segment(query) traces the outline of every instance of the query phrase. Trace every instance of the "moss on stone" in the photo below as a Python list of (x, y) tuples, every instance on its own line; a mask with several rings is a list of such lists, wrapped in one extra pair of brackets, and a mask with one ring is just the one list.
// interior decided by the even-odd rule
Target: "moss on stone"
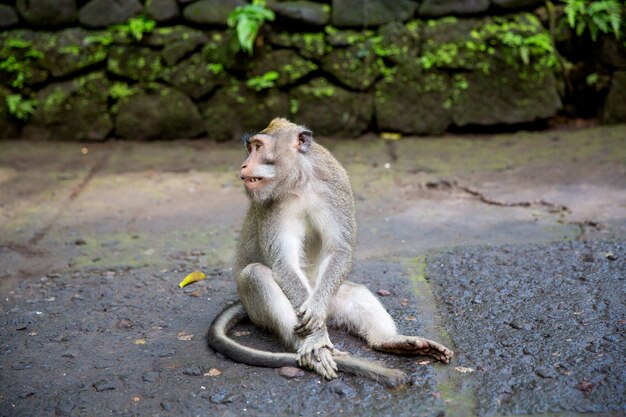
[(17, 30), (0, 33), (0, 76), (0, 81), (8, 87), (17, 89), (21, 89), (26, 85), (34, 84), (45, 81), (48, 76), (46, 71), (41, 70), (40, 66), (40, 62), (44, 55), (36, 44), (37, 36), (35, 32), (20, 30)]
[(208, 35), (208, 40), (202, 49), (202, 53), (205, 55), (208, 62), (217, 63), (221, 64), (226, 68), (234, 68), (243, 63), (237, 60), (237, 53), (239, 49), (236, 37), (229, 33), (214, 32)]
[(335, 93), (335, 87), (330, 85), (323, 85), (319, 86), (313, 85), (304, 85), (301, 89), (304, 94), (312, 95), (313, 97), (320, 98), (325, 98), (332, 97)]
[(268, 35), (268, 41), (272, 44), (277, 46), (296, 50), (302, 57), (309, 59), (319, 59), (331, 49), (327, 43), (324, 33), (310, 33), (270, 32)]
[(49, 138), (69, 140), (103, 140), (111, 130), (112, 124), (107, 107), (109, 83), (103, 72), (96, 72), (68, 81), (52, 84), (45, 87), (37, 93), (37, 98), (41, 104), (33, 115), (32, 124)]
[(315, 130), (318, 135), (341, 135), (356, 136), (367, 130), (373, 113), (372, 94), (348, 91), (331, 83), (323, 78), (315, 78), (307, 83), (294, 88), (290, 92), (291, 99), (290, 103), (291, 117), (298, 123), (310, 123), (310, 120), (315, 120)]
[(76, 73), (86, 68), (103, 62), (107, 56), (107, 45), (92, 40), (100, 34), (87, 31), (80, 28), (72, 28), (52, 33), (45, 32), (37, 33), (37, 37), (34, 42), (42, 52), (42, 58), (39, 65), (47, 70), (55, 77), (62, 77)]
[(202, 112), (209, 137), (219, 140), (228, 140), (241, 135), (247, 131), (258, 131), (267, 125), (267, 121), (278, 115), (287, 115), (289, 110), (289, 101), (287, 95), (275, 89), (266, 89), (259, 91), (246, 87), (243, 83), (231, 77), (222, 88), (218, 89), (210, 99), (201, 105)]
[(115, 75), (138, 81), (155, 81), (161, 74), (164, 67), (159, 53), (150, 49), (133, 46), (117, 46), (110, 49), (107, 65), (107, 70)]
[(43, 101), (43, 106), (44, 112), (48, 113), (52, 111), (58, 106), (69, 96), (68, 92), (64, 91), (60, 86), (56, 86), (52, 88), (52, 89)]
[(516, 68), (523, 77), (536, 77), (538, 81), (548, 72), (552, 72), (556, 62), (556, 55), (549, 36), (535, 16), (529, 13), (521, 13), (512, 15), (480, 19), (467, 19), (461, 20), (446, 18), (427, 21), (425, 32), (426, 41), (418, 63), (425, 69), (435, 68), (479, 70), (486, 74), (490, 73), (494, 59), (503, 59), (509, 65)]
[(271, 72), (275, 72), (279, 75), (273, 81), (275, 86), (280, 87), (293, 84), (302, 78), (318, 68), (315, 63), (302, 57), (295, 51), (288, 49), (282, 49), (264, 55), (257, 60), (250, 74), (251, 78), (256, 77), (260, 77)]
[(381, 57), (376, 54), (376, 50), (375, 43), (370, 40), (352, 45), (344, 48), (336, 48), (324, 56), (321, 61), (321, 67), (325, 72), (329, 73), (343, 84), (352, 89), (359, 90), (365, 90), (372, 86), (382, 73), (385, 65)]

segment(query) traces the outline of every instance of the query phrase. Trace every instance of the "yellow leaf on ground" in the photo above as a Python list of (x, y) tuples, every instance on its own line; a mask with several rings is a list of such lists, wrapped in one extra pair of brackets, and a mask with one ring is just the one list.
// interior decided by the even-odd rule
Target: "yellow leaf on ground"
[(213, 368), (204, 374), (204, 376), (215, 377), (221, 375), (222, 372), (218, 369), (217, 368)]
[(143, 345), (147, 342), (143, 339), (138, 339), (134, 341), (134, 344), (139, 345)]
[(193, 334), (189, 334), (184, 332), (180, 332), (179, 334), (178, 332), (177, 338), (178, 340), (187, 341), (191, 340), (194, 336)]
[(206, 278), (206, 276), (203, 272), (199, 271), (194, 271), (186, 276), (179, 284), (179, 287), (182, 288), (189, 284)]
[(399, 133), (393, 132), (382, 132), (381, 135), (380, 135), (383, 140), (387, 140), (396, 141), (401, 139), (402, 137), (403, 136)]

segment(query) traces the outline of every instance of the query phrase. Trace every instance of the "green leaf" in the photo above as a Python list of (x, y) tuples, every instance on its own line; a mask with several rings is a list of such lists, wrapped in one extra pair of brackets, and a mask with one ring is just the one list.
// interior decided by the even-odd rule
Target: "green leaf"
[(34, 99), (24, 99), (21, 94), (11, 94), (7, 95), (5, 100), (10, 113), (17, 118), (21, 120), (27, 120), (34, 111), (37, 104), (37, 101)]
[(597, 84), (599, 77), (597, 73), (590, 73), (586, 78), (586, 83), (588, 86), (592, 86)]
[(596, 26), (591, 25), (589, 28), (589, 29), (591, 36), (592, 40), (595, 42), (597, 39), (598, 31), (598, 27)]
[(32, 42), (19, 38), (10, 38), (6, 40), (6, 44), (5, 44), (7, 48), (24, 49), (29, 48), (32, 46)]
[(18, 72), (15, 79), (12, 83), (11, 85), (16, 88), (21, 88), (23, 87), (26, 76), (24, 72)]
[(521, 46), (519, 50), (520, 56), (524, 64), (527, 65), (530, 63), (530, 51), (528, 47), (526, 46)]
[(227, 18), (227, 23), (230, 28), (235, 28), (239, 45), (242, 50), (250, 55), (253, 55), (254, 45), (255, 41), (261, 27), (265, 21), (274, 21), (275, 15), (273, 11), (265, 7), (265, 1), (256, 1), (251, 4), (236, 7)]
[(265, 89), (274, 87), (275, 83), (273, 82), (279, 78), (279, 73), (275, 71), (269, 71), (260, 76), (254, 77), (246, 81), (246, 85), (250, 88), (252, 88), (258, 91)]

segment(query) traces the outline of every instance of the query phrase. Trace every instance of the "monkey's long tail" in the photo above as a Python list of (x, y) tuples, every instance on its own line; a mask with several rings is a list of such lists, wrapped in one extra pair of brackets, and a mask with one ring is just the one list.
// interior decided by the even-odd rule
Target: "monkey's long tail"
[[(227, 335), (228, 331), (239, 322), (246, 318), (247, 314), (242, 304), (238, 302), (223, 310), (214, 320), (209, 329), (208, 336), (208, 343), (210, 347), (235, 361), (254, 366), (276, 368), (286, 366), (298, 367), (296, 354), (286, 352), (276, 353), (259, 350), (239, 344)], [(347, 355), (343, 356), (335, 356), (334, 359), (340, 371), (372, 379), (390, 387), (396, 387), (406, 384), (408, 379), (405, 373), (399, 370), (384, 367), (373, 362), (359, 359)]]

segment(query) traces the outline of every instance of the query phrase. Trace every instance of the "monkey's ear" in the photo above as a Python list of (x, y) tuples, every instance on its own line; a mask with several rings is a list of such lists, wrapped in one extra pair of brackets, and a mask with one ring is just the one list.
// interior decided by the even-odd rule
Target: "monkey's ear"
[(313, 140), (312, 132), (309, 130), (302, 130), (298, 135), (298, 151), (304, 154), (308, 152), (312, 144)]

